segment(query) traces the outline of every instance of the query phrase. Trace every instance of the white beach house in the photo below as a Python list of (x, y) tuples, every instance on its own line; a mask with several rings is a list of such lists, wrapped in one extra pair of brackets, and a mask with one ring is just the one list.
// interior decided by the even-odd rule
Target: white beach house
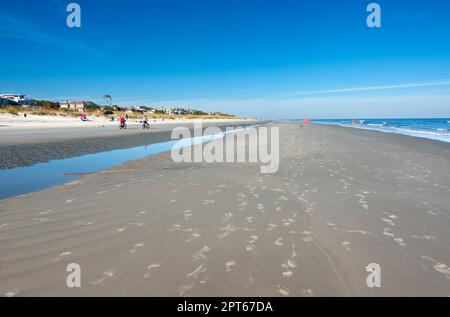
[(0, 94), (0, 98), (9, 100), (13, 101), (17, 103), (25, 100), (25, 96), (27, 95), (19, 94)]

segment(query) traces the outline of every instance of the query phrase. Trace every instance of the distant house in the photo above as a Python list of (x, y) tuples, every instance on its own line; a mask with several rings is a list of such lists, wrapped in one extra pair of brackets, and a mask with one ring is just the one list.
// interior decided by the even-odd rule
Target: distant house
[(83, 111), (87, 109), (85, 108), (91, 107), (96, 104), (92, 103), (94, 102), (86, 101), (75, 101), (71, 102), (67, 101), (66, 102), (60, 103), (60, 109), (64, 109), (73, 110)]
[(25, 96), (27, 95), (19, 94), (0, 94), (0, 98), (16, 102), (17, 103), (25, 101)]

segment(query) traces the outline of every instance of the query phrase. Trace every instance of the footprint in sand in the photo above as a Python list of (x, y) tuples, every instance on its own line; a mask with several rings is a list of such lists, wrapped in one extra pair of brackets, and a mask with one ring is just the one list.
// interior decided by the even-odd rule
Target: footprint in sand
[(191, 238), (185, 240), (185, 243), (188, 243), (200, 237), (201, 236), (200, 233), (196, 232), (194, 232), (191, 236)]
[(312, 297), (313, 295), (313, 293), (311, 289), (307, 289), (302, 292), (303, 296), (308, 297)]
[(168, 229), (169, 232), (176, 231), (191, 232), (195, 232), (198, 230), (194, 228), (190, 228), (184, 229), (181, 225), (177, 224), (175, 224), (171, 227), (173, 228)]
[(225, 237), (234, 232), (239, 230), (240, 231), (244, 231), (249, 232), (253, 231), (253, 229), (245, 227), (237, 227), (233, 226), (233, 223), (231, 223), (226, 226), (222, 228), (220, 228), (221, 233), (216, 236), (220, 239), (226, 238)]
[(187, 285), (181, 285), (178, 290), (178, 294), (179, 296), (183, 296), (186, 292), (190, 291), (195, 285), (194, 283), (191, 283)]
[(160, 267), (161, 265), (161, 261), (158, 262), (154, 263), (153, 263), (147, 266), (147, 273), (145, 273), (144, 278), (148, 279), (149, 278), (151, 277), (151, 271)]
[(65, 251), (67, 252), (63, 252), (57, 257), (52, 260), (53, 262), (57, 262), (57, 261), (61, 260), (61, 258), (68, 256), (69, 256), (73, 253), (69, 251)]
[(230, 212), (229, 212), (225, 214), (223, 218), (222, 222), (228, 222), (233, 218), (233, 214)]
[(252, 224), (253, 222), (253, 218), (255, 217), (250, 216), (245, 219), (249, 222), (248, 223)]
[(191, 278), (197, 279), (198, 275), (201, 274), (205, 273), (207, 270), (206, 265), (207, 261), (206, 261), (199, 266), (192, 272), (187, 274), (187, 278), (189, 279), (193, 279)]
[(370, 235), (371, 233), (366, 231), (360, 230), (349, 230), (346, 232), (351, 233), (359, 233), (365, 235)]
[(390, 232), (390, 229), (388, 228), (384, 228), (383, 233), (383, 235), (390, 236), (390, 237), (394, 237), (394, 234)]
[(77, 222), (77, 225), (82, 226), (87, 226), (95, 224), (95, 222), (91, 222), (93, 221), (89, 222)]
[(101, 283), (105, 280), (114, 276), (116, 272), (116, 270), (112, 269), (110, 269), (102, 273), (102, 277), (96, 280), (91, 282), (92, 285), (97, 285)]
[(292, 244), (292, 253), (290, 258), (288, 259), (281, 265), (284, 270), (282, 273), (282, 276), (286, 278), (288, 278), (292, 277), (293, 273), (291, 270), (292, 269), (298, 268), (298, 265), (296, 261), (297, 255), (295, 249), (295, 244)]
[(282, 242), (284, 238), (281, 237), (277, 239), (274, 243), (276, 246), (280, 247), (284, 244)]
[(394, 241), (398, 243), (399, 245), (403, 247), (407, 245), (406, 244), (402, 238), (396, 237), (398, 238), (394, 238)]
[(351, 251), (353, 250), (350, 248), (351, 243), (349, 242), (351, 241), (346, 241), (348, 240), (344, 241), (343, 240), (342, 244), (346, 250)]
[(445, 264), (438, 261), (428, 256), (424, 255), (422, 255), (422, 258), (432, 262), (433, 264), (433, 269), (442, 274), (448, 279), (450, 280), (450, 267), (449, 267)]
[(237, 262), (234, 260), (230, 260), (232, 261), (228, 261), (226, 264), (225, 262), (226, 272), (230, 272), (232, 270), (231, 267), (235, 266)]
[(193, 255), (193, 261), (206, 260), (208, 259), (206, 255), (206, 253), (210, 251), (212, 249), (205, 245), (204, 247), (195, 253)]
[(244, 201), (238, 205), (239, 212), (240, 211), (244, 211), (249, 204), (249, 202), (248, 201)]
[(76, 199), (68, 199), (70, 200), (66, 200), (66, 202), (67, 204), (72, 202)]
[(365, 209), (368, 210), (369, 208), (367, 201), (365, 200), (365, 196), (361, 194), (356, 194), (356, 195), (359, 199), (358, 203)]
[(247, 244), (249, 245), (246, 245), (246, 251), (250, 252), (253, 251), (253, 250), (255, 246), (256, 245), (251, 244)]
[(291, 221), (290, 223), (287, 219), (282, 219), (283, 224), (284, 226), (288, 226), (291, 225)]
[(429, 240), (433, 240), (437, 238), (435, 236), (427, 235), (419, 236), (413, 235), (410, 237), (417, 239)]
[(282, 272), (282, 276), (286, 278), (291, 278), (293, 274), (293, 273), (289, 268), (289, 267), (285, 262), (284, 264), (283, 262), (282, 267), (285, 270)]
[(205, 199), (202, 204), (204, 205), (208, 205), (216, 203), (215, 202), (215, 200), (211, 200)]
[(147, 214), (147, 211), (140, 211), (140, 213), (139, 211), (137, 215), (139, 216), (143, 216)]
[(309, 242), (313, 241), (312, 232), (310, 231), (296, 232), (298, 231), (290, 231), (291, 234), (298, 234), (303, 236), (302, 240), (305, 242)]
[(17, 296), (17, 295), (19, 292), (19, 290), (14, 290), (9, 292), (8, 292), (3, 295), (6, 297), (13, 297)]
[(269, 232), (274, 230), (277, 226), (277, 225), (271, 223), (270, 222), (267, 226), (266, 230), (269, 231)]
[(327, 222), (329, 223), (327, 223), (328, 226), (334, 228), (332, 229), (337, 230), (337, 228), (336, 224), (332, 223)]
[(395, 224), (391, 219), (383, 218), (381, 220), (387, 223), (392, 226), (395, 226)]
[(142, 227), (146, 226), (146, 223), (139, 222), (135, 223), (136, 222), (130, 222), (132, 223), (128, 223), (128, 225), (140, 227)]
[(140, 242), (142, 243), (138, 243), (134, 245), (132, 249), (130, 249), (129, 253), (135, 253), (139, 250), (137, 249), (140, 248), (144, 246), (144, 242)]
[(254, 249), (255, 245), (254, 244), (259, 238), (259, 237), (254, 235), (252, 236), (251, 236), (249, 240), (247, 246), (246, 244), (246, 249), (249, 253), (250, 252)]
[(293, 258), (287, 260), (287, 265), (291, 268), (298, 268), (298, 264), (296, 262)]
[(401, 246), (404, 247), (406, 246), (406, 244), (403, 239), (399, 237), (395, 237), (395, 236), (391, 231), (389, 228), (384, 228), (383, 234), (392, 238), (393, 238), (393, 240)]
[(289, 290), (287, 288), (283, 287), (282, 288), (279, 284), (277, 287), (278, 287), (278, 293), (283, 296), (288, 296), (289, 294)]
[(259, 237), (255, 235), (251, 235), (253, 236), (250, 236), (249, 242), (250, 244), (254, 244), (259, 238)]
[(183, 213), (185, 220), (186, 221), (190, 220), (191, 216), (192, 218), (192, 213), (190, 209), (186, 209), (188, 210), (184, 210)]

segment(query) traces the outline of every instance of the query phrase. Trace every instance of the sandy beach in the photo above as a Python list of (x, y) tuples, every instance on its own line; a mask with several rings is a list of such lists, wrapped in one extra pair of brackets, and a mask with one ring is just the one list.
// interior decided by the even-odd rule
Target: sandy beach
[[(0, 295), (11, 296), (373, 296), (450, 296), (450, 144), (407, 136), (315, 124), (304, 128), (289, 122), (274, 122), (280, 129), (280, 170), (273, 174), (260, 174), (259, 165), (247, 163), (174, 163), (167, 153), (132, 161), (112, 169), (84, 176), (74, 182), (27, 195), (0, 201)], [(381, 268), (381, 288), (367, 288), (366, 265), (377, 262)], [(81, 288), (68, 288), (66, 266), (77, 262), (81, 268)], [(117, 131), (104, 130), (103, 141), (107, 135), (120, 147), (133, 141), (117, 135)], [(21, 145), (30, 147), (39, 144), (39, 132), (34, 140)], [(2, 134), (3, 147), (13, 146)], [(72, 142), (78, 142), (87, 135), (79, 134)], [(71, 139), (52, 140), (69, 144)], [(114, 145), (105, 145), (95, 150), (104, 150)]]
[[(150, 122), (150, 130), (143, 130), (140, 122), (129, 120), (127, 130), (120, 130), (117, 123), (108, 122), (104, 125), (89, 125), (84, 126), (84, 122), (78, 120), (75, 126), (63, 122), (56, 126), (41, 124), (36, 129), (25, 125), (17, 126), (0, 127), (0, 168), (11, 168), (31, 165), (36, 163), (82, 155), (152, 144), (169, 140), (173, 128), (182, 126), (192, 129), (194, 125), (193, 120), (171, 120)], [(241, 119), (237, 120), (203, 120), (201, 125), (205, 128), (212, 126), (222, 127), (237, 126), (244, 127), (259, 122), (255, 120)]]

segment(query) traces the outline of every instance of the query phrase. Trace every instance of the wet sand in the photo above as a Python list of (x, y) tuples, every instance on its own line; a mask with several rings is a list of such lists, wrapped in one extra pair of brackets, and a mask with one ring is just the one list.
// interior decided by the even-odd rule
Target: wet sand
[[(312, 125), (302, 129), (291, 123), (275, 123), (280, 129), (280, 170), (274, 174), (259, 174), (259, 164), (173, 163), (167, 153), (130, 162), (114, 169), (85, 176), (75, 182), (33, 194), (0, 201), (0, 295), (11, 296), (329, 296), (450, 296), (450, 144), (405, 136), (330, 126)], [(365, 267), (371, 262), (381, 265), (381, 288), (367, 288)], [(68, 263), (78, 263), (81, 267), (81, 289), (69, 289), (66, 285)]]
[[(0, 129), (0, 169), (28, 166), (37, 163), (95, 153), (152, 144), (170, 140), (172, 129), (177, 126), (193, 127), (193, 122), (175, 123), (151, 123), (151, 130), (143, 130), (140, 123), (129, 123), (127, 130), (120, 130), (118, 126), (80, 127), (26, 129)], [(225, 122), (204, 120), (202, 124), (204, 128), (211, 126), (225, 127), (230, 126), (249, 126), (257, 121), (244, 120), (236, 121), (230, 120)]]

